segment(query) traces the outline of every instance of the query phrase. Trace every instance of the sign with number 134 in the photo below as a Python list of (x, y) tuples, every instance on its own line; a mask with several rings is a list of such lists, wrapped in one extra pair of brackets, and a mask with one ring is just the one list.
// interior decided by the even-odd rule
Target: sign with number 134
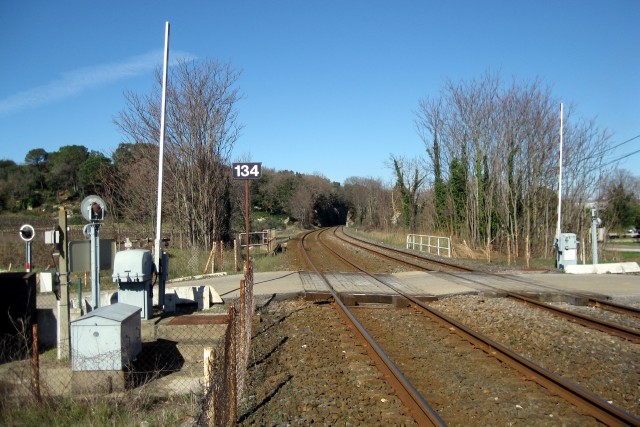
[(261, 162), (245, 162), (243, 163), (232, 163), (233, 179), (259, 179), (261, 176)]

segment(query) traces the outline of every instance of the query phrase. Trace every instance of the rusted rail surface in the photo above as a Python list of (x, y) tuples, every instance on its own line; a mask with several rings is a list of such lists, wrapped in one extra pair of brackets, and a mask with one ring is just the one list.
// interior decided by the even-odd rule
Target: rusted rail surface
[(614, 312), (621, 314), (640, 318), (640, 309), (619, 304), (594, 298), (589, 298), (588, 305), (594, 307)]
[(358, 338), (362, 343), (384, 376), (392, 386), (401, 400), (409, 410), (417, 423), (421, 426), (447, 426), (435, 411), (389, 358), (370, 335), (366, 331), (351, 312), (344, 304), (338, 295), (321, 272), (317, 270), (314, 264), (311, 260), (304, 246), (305, 239), (313, 232), (304, 235), (301, 240), (302, 251), (305, 255), (306, 261), (310, 268), (320, 276), (327, 286), (333, 297), (337, 308), (343, 317), (355, 332)]
[[(588, 306), (632, 317), (640, 318), (640, 309), (633, 307), (620, 304), (586, 295), (576, 292), (564, 292), (568, 295), (577, 298), (585, 300)], [(539, 288), (557, 290), (549, 286), (538, 283), (534, 283), (513, 275), (504, 275), (503, 277), (532, 286), (541, 287)]]
[[(508, 364), (545, 388), (556, 394), (606, 425), (614, 426), (623, 425), (640, 425), (640, 419), (616, 406), (609, 403), (560, 376), (549, 371), (507, 348), (428, 305), (392, 286), (377, 279), (371, 274), (360, 268), (352, 262), (348, 261), (348, 263), (410, 301), (432, 319), (440, 323), (445, 327), (454, 331), (474, 345), (500, 361)], [(326, 249), (342, 259), (347, 260), (325, 245)]]
[(549, 311), (556, 315), (571, 321), (593, 329), (599, 330), (606, 333), (628, 340), (635, 343), (640, 343), (640, 331), (622, 326), (584, 315), (566, 310), (541, 302), (532, 299), (517, 293), (508, 293), (507, 296), (508, 297), (535, 307)]

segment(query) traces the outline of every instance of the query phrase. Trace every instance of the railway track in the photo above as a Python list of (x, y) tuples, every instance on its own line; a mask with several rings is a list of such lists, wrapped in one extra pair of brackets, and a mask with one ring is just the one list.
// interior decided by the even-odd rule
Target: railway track
[[(391, 287), (392, 291), (401, 295), (413, 304), (415, 308), (420, 310), (445, 330), (454, 331), (477, 348), (493, 356), (501, 362), (509, 365), (527, 378), (532, 380), (554, 393), (560, 395), (567, 401), (580, 408), (580, 411), (588, 414), (604, 424), (613, 425), (638, 425), (639, 419), (593, 395), (574, 384), (536, 365), (530, 361), (505, 347), (481, 335), (462, 324), (425, 304), (409, 295), (404, 294), (398, 289)], [(322, 276), (330, 289), (336, 302), (349, 321), (356, 322), (354, 328), (360, 331), (360, 335), (366, 339), (368, 335), (361, 324), (357, 322), (356, 318), (342, 302), (340, 296), (332, 288), (328, 280), (324, 279), (323, 273), (316, 268), (305, 246), (305, 241), (311, 234), (302, 239), (302, 245), (308, 262), (312, 269)], [(339, 262), (350, 268), (362, 271), (374, 279), (376, 278), (359, 267), (321, 241), (320, 235), (327, 232), (324, 230), (313, 234), (324, 249), (340, 260)], [(390, 357), (377, 352), (383, 351), (375, 341), (371, 341), (367, 345), (376, 350), (377, 356), (393, 373), (398, 367), (390, 368), (386, 362)], [(428, 414), (434, 415), (433, 409), (422, 410), (424, 416), (418, 424), (424, 424), (428, 418), (430, 423), (435, 423)], [(416, 405), (426, 399), (413, 396), (414, 402), (406, 406)], [(422, 264), (422, 260), (414, 260), (410, 263)], [(318, 256), (318, 250), (313, 250), (313, 256)], [(404, 384), (404, 379), (396, 381)], [(412, 385), (409, 390), (417, 390)], [(423, 264), (421, 269), (425, 268)]]
[[(635, 343), (640, 343), (640, 333), (639, 329), (613, 323), (599, 318), (578, 313), (536, 300), (530, 294), (537, 291), (547, 292), (552, 291), (557, 293), (556, 289), (512, 275), (483, 274), (496, 282), (507, 280), (526, 285), (529, 290), (521, 292), (514, 292), (498, 286), (466, 276), (462, 280), (472, 282), (481, 287), (504, 293), (506, 297), (539, 309), (546, 310), (569, 321), (625, 339)], [(395, 259), (404, 264), (409, 264), (420, 271), (433, 271), (440, 267), (445, 268), (441, 272), (455, 277), (455, 271), (472, 272), (471, 269), (442, 261), (425, 258), (385, 246), (362, 240), (348, 235), (348, 239), (337, 234), (337, 226), (332, 232), (335, 237), (347, 244), (352, 244), (360, 248), (381, 256), (387, 259)], [(640, 310), (635, 308), (613, 303), (587, 295), (575, 293), (564, 293), (568, 297), (577, 301), (583, 301), (590, 306), (610, 311), (635, 318), (640, 318)], [(406, 257), (410, 257), (415, 261), (411, 262), (406, 261)]]
[(424, 398), (415, 388), (368, 333), (342, 301), (340, 297), (326, 279), (322, 272), (317, 269), (304, 246), (305, 240), (310, 233), (301, 238), (301, 245), (309, 267), (318, 274), (327, 285), (332, 295), (340, 313), (356, 333), (359, 339), (363, 344), (374, 361), (385, 377), (395, 390), (401, 400), (407, 407), (418, 424), (419, 425), (446, 426), (444, 422), (436, 412), (427, 402)]

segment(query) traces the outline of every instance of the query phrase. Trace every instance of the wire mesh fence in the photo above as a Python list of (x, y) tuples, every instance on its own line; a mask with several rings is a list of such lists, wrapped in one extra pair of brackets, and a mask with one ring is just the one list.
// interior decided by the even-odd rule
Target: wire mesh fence
[(230, 307), (228, 315), (228, 326), (225, 333), (224, 348), (212, 351), (211, 355), (205, 367), (205, 392), (201, 411), (198, 421), (198, 425), (218, 426), (234, 425), (237, 418), (237, 409), (239, 401), (245, 397), (250, 349), (252, 320), (255, 309), (255, 301), (253, 291), (254, 282), (252, 265), (249, 263), (245, 270), (245, 278), (240, 285), (240, 297), (236, 306)]
[[(178, 307), (175, 313), (156, 312), (150, 320), (141, 320), (139, 309), (122, 310), (117, 303), (106, 307), (116, 307), (108, 310), (94, 309), (94, 315), (81, 316), (79, 307), (71, 307), (69, 352), (62, 351), (57, 341), (59, 337), (57, 317), (59, 302), (54, 293), (38, 294), (35, 322), (15, 322), (15, 333), (0, 340), (0, 410), (17, 405), (43, 405), (59, 399), (84, 402), (102, 399), (113, 399), (118, 402), (142, 402), (140, 411), (154, 411), (154, 405), (161, 405), (164, 411), (172, 410), (167, 405), (179, 402), (174, 419), (180, 420), (180, 425), (229, 425), (235, 423), (237, 405), (243, 394), (249, 356), (252, 317), (254, 309), (253, 294), (253, 270), (249, 267), (241, 284), (240, 299), (230, 306), (208, 307), (199, 312), (193, 305)], [(136, 408), (129, 407), (133, 417), (140, 417)], [(35, 340), (28, 324), (36, 325)]]

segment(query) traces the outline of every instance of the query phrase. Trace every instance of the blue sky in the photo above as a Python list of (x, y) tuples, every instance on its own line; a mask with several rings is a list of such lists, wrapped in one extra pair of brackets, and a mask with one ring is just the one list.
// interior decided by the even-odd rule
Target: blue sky
[[(581, 118), (596, 118), (598, 126), (612, 131), (614, 145), (640, 135), (640, 2), (636, 0), (502, 1), (144, 1), (35, 1), (1, 0), (0, 5), (0, 158), (22, 163), (27, 152), (36, 147), (52, 152), (65, 145), (82, 145), (109, 155), (123, 139), (112, 120), (124, 107), (124, 90), (147, 93), (152, 89), (154, 68), (162, 63), (165, 21), (171, 24), (170, 56), (213, 57), (240, 70), (239, 88), (244, 97), (238, 104), (239, 118), (244, 128), (233, 157), (263, 162), (263, 166), (306, 173), (321, 173), (333, 181), (343, 182), (348, 176), (375, 177), (390, 183), (392, 171), (385, 165), (391, 153), (410, 157), (424, 154), (424, 147), (415, 130), (414, 119), (420, 98), (437, 96), (445, 79), (462, 80), (481, 76), (487, 70), (499, 71), (503, 77), (530, 80), (539, 77), (553, 88), (553, 95), (566, 103), (574, 103)], [(640, 150), (640, 138), (622, 145), (607, 157), (611, 160)], [(623, 160), (619, 166), (640, 177), (640, 152)]]

